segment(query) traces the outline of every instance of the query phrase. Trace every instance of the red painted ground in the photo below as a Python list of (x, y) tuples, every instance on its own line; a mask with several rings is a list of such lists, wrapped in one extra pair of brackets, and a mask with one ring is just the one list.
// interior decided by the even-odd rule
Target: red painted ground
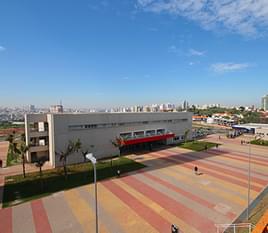
[(10, 208), (6, 208), (8, 209), (1, 209), (0, 212), (0, 233), (12, 233), (12, 209)]
[[(240, 186), (246, 188), (248, 187), (248, 183), (245, 181), (237, 180), (234, 178), (229, 177), (224, 175), (219, 174), (215, 172), (211, 171), (211, 168), (213, 171), (213, 167), (210, 167), (210, 170), (208, 170), (204, 167), (199, 165), (197, 161), (189, 162), (189, 160), (181, 158), (180, 159), (176, 158), (170, 158), (166, 157), (161, 154), (157, 153), (153, 153), (154, 155), (155, 156), (166, 161), (168, 161), (174, 164), (176, 160), (177, 161), (181, 163), (179, 165), (189, 169), (193, 170), (194, 166), (198, 165), (200, 166), (198, 167), (202, 168), (202, 172), (206, 173), (207, 174), (220, 179)], [(259, 192), (263, 189), (262, 188), (252, 184), (251, 186), (252, 190)]]
[[(228, 174), (232, 176), (240, 178), (246, 180), (248, 176), (237, 171), (232, 171), (222, 167), (214, 164), (213, 166), (209, 165), (206, 163), (199, 160), (196, 160), (193, 162), (201, 167), (216, 170), (214, 171), (219, 171), (225, 174)], [(172, 158), (179, 158), (185, 161), (194, 161), (190, 158), (190, 154), (188, 155), (184, 154), (166, 153), (166, 152), (164, 153), (168, 155)], [(267, 184), (267, 180), (264, 180), (256, 177), (252, 177), (251, 180), (256, 183), (263, 185), (265, 185)]]
[(41, 200), (36, 200), (31, 202), (32, 212), (35, 225), (36, 233), (52, 233), (52, 229), (51, 229), (47, 215), (42, 202)]
[(122, 201), (126, 204), (132, 209), (141, 217), (145, 220), (153, 227), (158, 231), (161, 232), (169, 232), (171, 224), (159, 215), (154, 212), (154, 211), (147, 207), (143, 204), (137, 199), (128, 193), (112, 181), (104, 181), (106, 182), (102, 182), (102, 184), (118, 197)]
[[(143, 173), (143, 175), (152, 180), (158, 183), (163, 185), (168, 188), (198, 203), (211, 209), (212, 209), (216, 206), (215, 205), (193, 194), (189, 192), (183, 190), (170, 183), (152, 175), (148, 173)], [(236, 214), (232, 212), (228, 212), (226, 216), (232, 221), (236, 216)]]
[(129, 185), (136, 190), (146, 196), (151, 197), (149, 198), (155, 202), (174, 215), (181, 219), (188, 224), (192, 226), (201, 232), (205, 232), (209, 233), (211, 232), (215, 232), (215, 227), (213, 222), (190, 209), (156, 190), (152, 188), (146, 184), (141, 182), (132, 176), (122, 177), (122, 181)]

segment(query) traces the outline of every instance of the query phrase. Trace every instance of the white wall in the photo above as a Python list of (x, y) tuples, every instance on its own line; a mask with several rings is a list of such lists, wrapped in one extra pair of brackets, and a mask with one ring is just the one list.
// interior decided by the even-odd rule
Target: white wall
[[(80, 139), (83, 149), (89, 149), (98, 158), (102, 158), (120, 154), (119, 153), (119, 149), (112, 145), (111, 140), (115, 140), (121, 133), (143, 130), (160, 129), (165, 129), (171, 131), (177, 136), (183, 136), (186, 130), (189, 129), (190, 131), (188, 138), (191, 139), (192, 125), (192, 113), (186, 112), (178, 112), (174, 113), (102, 113), (80, 114), (47, 114), (47, 120), (49, 127), (49, 156), (51, 165), (60, 167), (61, 163), (55, 153), (65, 150), (70, 140), (74, 141)], [(108, 124), (113, 123), (122, 124), (127, 122), (132, 124), (130, 125), (120, 125), (104, 128), (97, 128), (75, 129), (69, 127), (71, 126), (94, 124)], [(68, 159), (68, 164), (83, 162), (83, 157), (80, 152), (70, 156)], [(170, 122), (152, 122), (155, 121), (165, 121), (167, 120), (174, 120), (181, 121), (176, 123)], [(133, 123), (136, 122), (146, 122), (150, 122), (147, 124)], [(168, 140), (168, 143), (172, 143), (172, 140)], [(182, 119), (187, 119), (187, 121), (182, 121)], [(90, 145), (94, 145), (93, 149)]]

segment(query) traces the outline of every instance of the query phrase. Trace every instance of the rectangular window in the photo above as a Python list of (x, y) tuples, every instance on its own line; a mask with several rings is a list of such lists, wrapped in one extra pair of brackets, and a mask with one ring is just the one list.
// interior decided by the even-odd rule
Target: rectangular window
[(147, 130), (146, 132), (146, 136), (154, 136), (156, 133), (156, 131), (154, 130)]
[(144, 131), (137, 131), (139, 132), (134, 132), (134, 137), (144, 137)]
[(122, 137), (124, 139), (128, 139), (132, 137), (132, 133), (130, 132), (126, 133), (120, 133), (120, 137)]
[(157, 129), (157, 135), (160, 135), (165, 134), (165, 129)]

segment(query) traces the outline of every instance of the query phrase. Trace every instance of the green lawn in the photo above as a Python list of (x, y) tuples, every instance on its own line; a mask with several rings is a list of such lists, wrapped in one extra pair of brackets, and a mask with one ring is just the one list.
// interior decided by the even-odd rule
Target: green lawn
[(268, 141), (264, 140), (259, 140), (261, 139), (257, 140), (253, 140), (249, 143), (256, 145), (268, 146)]
[(6, 166), (10, 166), (18, 164), (21, 164), (21, 159), (19, 155), (18, 154), (14, 154), (11, 149), (11, 145), (9, 143), (8, 153), (7, 155)]
[[(48, 170), (43, 172), (42, 180), (43, 182), (43, 188), (39, 176), (39, 172), (29, 173), (25, 179), (20, 175), (10, 177), (6, 177), (5, 181), (3, 203), (3, 207), (11, 206), (27, 201), (39, 198), (45, 196), (49, 195), (56, 192), (69, 189), (83, 185), (88, 184), (93, 182), (93, 166), (89, 163), (83, 163), (85, 164), (74, 165), (68, 166), (68, 178), (69, 179), (65, 180), (62, 168)], [(97, 176), (98, 180), (102, 180), (108, 178), (116, 176), (116, 170), (120, 168), (121, 174), (124, 173), (140, 169), (146, 166), (124, 157), (119, 158), (121, 159), (114, 159), (112, 168), (110, 161), (103, 161), (97, 163)]]
[(208, 142), (200, 141), (192, 141), (184, 143), (183, 143), (179, 145), (179, 147), (192, 150), (195, 151), (201, 151), (211, 148), (216, 147), (217, 143)]

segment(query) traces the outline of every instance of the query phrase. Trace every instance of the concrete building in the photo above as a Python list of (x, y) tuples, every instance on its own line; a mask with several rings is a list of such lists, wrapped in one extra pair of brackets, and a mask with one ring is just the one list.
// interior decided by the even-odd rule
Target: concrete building
[[(136, 145), (147, 145), (151, 146), (157, 143), (170, 144), (177, 143), (184, 140), (184, 135), (186, 130), (192, 131), (192, 113), (186, 112), (177, 112), (161, 113), (100, 113), (78, 114), (29, 114), (25, 115), (26, 143), (31, 147), (27, 155), (27, 160), (32, 163), (42, 157), (46, 157), (54, 168), (61, 165), (58, 157), (56, 156), (56, 152), (65, 151), (69, 141), (80, 139), (84, 150), (88, 149), (98, 158), (102, 158), (117, 155), (122, 151), (135, 149)], [(79, 153), (70, 156), (68, 159), (68, 164), (83, 162), (83, 156)], [(118, 138), (122, 141), (123, 147), (119, 149), (111, 143)], [(191, 139), (191, 132), (187, 138)]]
[(255, 134), (257, 139), (268, 140), (268, 124), (263, 124), (251, 123), (247, 123), (249, 124), (233, 125), (233, 129), (238, 130), (243, 132)]
[(34, 113), (35, 111), (35, 106), (33, 105), (29, 105), (29, 112)]
[(268, 111), (268, 95), (264, 96), (262, 98), (261, 108), (265, 110), (263, 111)]
[(61, 105), (53, 105), (51, 106), (50, 107), (49, 112), (52, 113), (63, 113), (63, 106)]

